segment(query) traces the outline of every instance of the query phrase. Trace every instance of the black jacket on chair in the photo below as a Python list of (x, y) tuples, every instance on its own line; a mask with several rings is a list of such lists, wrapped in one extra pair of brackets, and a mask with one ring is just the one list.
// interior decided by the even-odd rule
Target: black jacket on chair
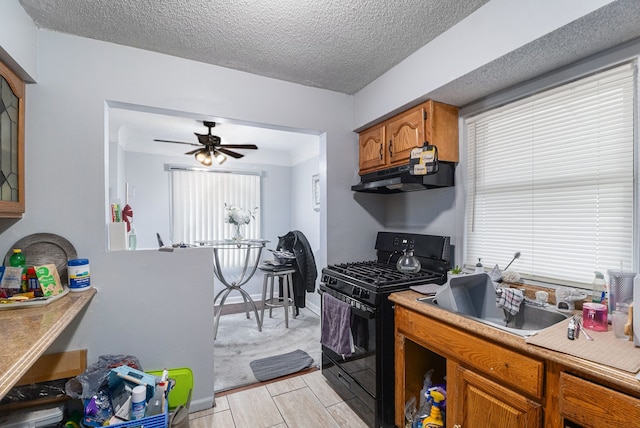
[(315, 283), (317, 276), (317, 272), (315, 260), (313, 253), (308, 241), (303, 233), (297, 230), (288, 232), (286, 235), (280, 237), (276, 250), (287, 250), (293, 253), (296, 257), (294, 265), (296, 272), (292, 275), (295, 307), (304, 308), (306, 304), (306, 292), (311, 292), (315, 291)]

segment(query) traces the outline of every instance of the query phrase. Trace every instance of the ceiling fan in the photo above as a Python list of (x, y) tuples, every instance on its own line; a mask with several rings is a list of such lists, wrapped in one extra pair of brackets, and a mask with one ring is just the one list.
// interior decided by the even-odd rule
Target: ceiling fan
[(208, 134), (203, 134), (195, 133), (200, 144), (169, 140), (155, 139), (153, 141), (170, 143), (183, 144), (199, 147), (200, 148), (184, 153), (188, 155), (195, 155), (195, 159), (202, 164), (206, 166), (210, 166), (214, 160), (220, 165), (230, 156), (237, 159), (242, 158), (244, 155), (228, 149), (259, 149), (255, 144), (221, 144), (221, 138), (212, 134), (211, 129), (216, 126), (216, 122), (207, 121), (203, 121), (204, 126), (208, 127)]

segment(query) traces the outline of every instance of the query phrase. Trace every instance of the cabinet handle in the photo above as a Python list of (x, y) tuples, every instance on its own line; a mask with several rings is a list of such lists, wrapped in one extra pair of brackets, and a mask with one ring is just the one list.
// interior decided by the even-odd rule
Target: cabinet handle
[(392, 140), (389, 140), (389, 154), (391, 158), (393, 155), (393, 149)]
[(462, 425), (458, 424), (455, 424), (453, 428), (462, 428)]
[(383, 160), (383, 145), (381, 142), (380, 146), (379, 155), (379, 159), (382, 160)]

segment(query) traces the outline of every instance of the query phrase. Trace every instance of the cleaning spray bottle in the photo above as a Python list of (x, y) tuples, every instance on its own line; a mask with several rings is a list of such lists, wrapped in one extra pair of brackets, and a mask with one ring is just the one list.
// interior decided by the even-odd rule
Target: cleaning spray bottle
[(431, 401), (427, 398), (429, 398), (429, 388), (431, 388), (433, 384), (432, 381), (432, 376), (434, 372), (434, 369), (429, 369), (424, 376), (423, 387), (421, 391), (419, 396), (420, 400), (419, 406), (417, 410), (413, 415), (411, 422), (411, 428), (422, 428), (422, 425), (425, 418), (429, 416), (431, 408)]
[(432, 403), (430, 415), (424, 419), (423, 423), (422, 428), (437, 428), (445, 426), (442, 410), (445, 404), (446, 393), (444, 389), (440, 387), (433, 387), (429, 389), (429, 396), (428, 400)]
[(592, 283), (592, 302), (598, 303), (602, 303), (606, 302), (607, 296), (607, 287), (606, 282), (602, 273), (597, 271), (595, 273), (595, 277)]

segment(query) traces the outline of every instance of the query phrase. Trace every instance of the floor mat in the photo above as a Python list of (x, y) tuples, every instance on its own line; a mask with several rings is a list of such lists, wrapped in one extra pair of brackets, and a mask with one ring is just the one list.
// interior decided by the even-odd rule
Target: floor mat
[(265, 381), (289, 375), (310, 367), (314, 360), (305, 352), (299, 349), (292, 352), (251, 361), (250, 366), (256, 379), (260, 381)]

